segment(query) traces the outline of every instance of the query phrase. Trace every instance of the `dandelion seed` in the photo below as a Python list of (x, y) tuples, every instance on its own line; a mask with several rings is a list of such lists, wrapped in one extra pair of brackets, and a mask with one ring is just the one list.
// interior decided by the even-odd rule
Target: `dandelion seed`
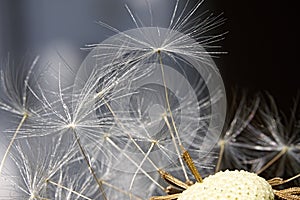
[(36, 57), (33, 61), (27, 73), (23, 73), (23, 71), (13, 71), (17, 68), (11, 64), (9, 58), (5, 67), (1, 72), (1, 90), (4, 95), (0, 101), (0, 109), (5, 111), (18, 117), (21, 117), (20, 121), (16, 129), (13, 133), (12, 137), (5, 152), (0, 164), (0, 176), (6, 160), (6, 159), (13, 144), (19, 133), (21, 128), (30, 115), (35, 115), (39, 111), (34, 105), (35, 101), (34, 97), (30, 92), (29, 88), (31, 83), (36, 81), (37, 77), (33, 78), (33, 69), (36, 65), (38, 61), (39, 57)]
[(20, 195), (19, 198), (36, 199), (46, 199), (50, 198), (55, 195), (48, 192), (48, 182), (56, 177), (58, 173), (63, 167), (66, 163), (71, 162), (74, 158), (77, 152), (74, 147), (74, 144), (65, 134), (64, 136), (50, 137), (40, 137), (23, 139), (15, 141), (15, 142), (11, 156), (19, 171), (18, 175), (15, 177), (11, 177), (9, 180), (16, 189)]
[[(102, 194), (103, 197), (105, 197), (105, 193), (103, 192), (102, 185), (97, 176), (95, 171), (92, 166), (88, 156), (86, 152), (86, 147), (82, 145), (82, 140), (89, 142), (97, 139), (94, 138), (90, 138), (90, 136), (99, 131), (101, 126), (98, 125), (98, 121), (95, 121), (93, 117), (89, 117), (94, 111), (93, 106), (89, 106), (85, 113), (81, 113), (78, 116), (77, 109), (81, 109), (80, 105), (81, 106), (85, 106), (89, 105), (89, 101), (87, 102), (77, 101), (73, 101), (74, 96), (69, 96), (67, 92), (71, 91), (72, 87), (68, 87), (65, 89), (62, 88), (61, 75), (59, 66), (58, 77), (58, 91), (49, 96), (44, 93), (43, 90), (40, 90), (40, 94), (36, 93), (36, 97), (45, 108), (45, 113), (41, 116), (44, 123), (44, 129), (41, 131), (46, 134), (39, 134), (45, 136), (50, 135), (67, 135), (72, 136), (72, 140), (77, 144), (78, 150), (82, 156), (87, 168), (90, 172), (92, 176), (94, 181), (98, 184), (98, 188)], [(66, 187), (55, 182), (48, 181), (53, 185), (60, 186), (62, 189), (66, 189)], [(77, 193), (74, 190), (73, 193)], [(100, 138), (101, 136), (96, 137)]]
[[(150, 197), (154, 192), (160, 194), (164, 192), (164, 184), (159, 179), (158, 169), (165, 168), (188, 181), (189, 176), (181, 156), (180, 147), (181, 145), (188, 149), (194, 154), (204, 158), (216, 144), (217, 140), (208, 140), (206, 134), (220, 134), (223, 126), (226, 108), (224, 87), (219, 73), (209, 54), (204, 48), (212, 47), (210, 43), (223, 37), (223, 34), (215, 37), (200, 38), (199, 32), (203, 33), (223, 23), (223, 19), (219, 17), (213, 18), (205, 18), (203, 23), (187, 30), (187, 22), (202, 2), (198, 2), (192, 11), (185, 11), (188, 1), (181, 13), (176, 9), (180, 1), (176, 1), (176, 5), (168, 28), (140, 26), (138, 19), (128, 6), (126, 7), (137, 29), (121, 32), (103, 23), (98, 23), (118, 33), (99, 44), (88, 46), (92, 50), (83, 63), (78, 73), (75, 81), (74, 94), (80, 94), (75, 109), (78, 116), (82, 116), (82, 113), (90, 113), (84, 117), (87, 121), (91, 118), (98, 119), (99, 130), (89, 134), (89, 140), (85, 140), (85, 135), (79, 132), (78, 133), (84, 147), (89, 149), (89, 142), (94, 143), (105, 156), (99, 157), (92, 157), (102, 163), (112, 163), (106, 167), (116, 173), (121, 171), (126, 178), (121, 183), (113, 182), (113, 186), (128, 192), (132, 195), (144, 199)], [(120, 192), (113, 195), (121, 199), (126, 197)], [(208, 161), (203, 161), (202, 166), (209, 165)], [(107, 190), (106, 194), (109, 200), (111, 194)], [(141, 190), (146, 190), (145, 194), (140, 194)], [(199, 18), (194, 22), (200, 22)]]
[(297, 125), (297, 116), (299, 97), (298, 95), (291, 113), (291, 117), (288, 121), (284, 116), (280, 114), (273, 98), (267, 94), (263, 99), (262, 105), (258, 112), (254, 121), (248, 126), (248, 130), (245, 134), (243, 142), (245, 144), (240, 146), (241, 150), (245, 156), (246, 160), (245, 162), (251, 166), (251, 170), (267, 178), (276, 176), (283, 177), (291, 177), (296, 175), (294, 174), (299, 174), (300, 165), (299, 158), (299, 128)]

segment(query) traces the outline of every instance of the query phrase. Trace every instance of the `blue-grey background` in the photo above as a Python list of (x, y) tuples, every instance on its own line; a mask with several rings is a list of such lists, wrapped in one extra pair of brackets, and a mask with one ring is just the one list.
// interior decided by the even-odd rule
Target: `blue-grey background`
[[(244, 88), (253, 92), (267, 90), (273, 95), (281, 108), (288, 112), (291, 106), (292, 100), (300, 86), (298, 57), (299, 33), (298, 27), (299, 9), (295, 1), (283, 2), (278, 0), (272, 1), (245, 0), (241, 1), (235, 0), (222, 1), (218, 0), (206, 0), (197, 14), (201, 14), (205, 9), (217, 13), (223, 12), (227, 20), (221, 31), (229, 31), (225, 40), (219, 43), (223, 46), (222, 51), (228, 51), (227, 55), (222, 56), (216, 60), (225, 82), (229, 99), (232, 87)], [(16, 61), (29, 54), (34, 55), (40, 54), (51, 62), (57, 59), (56, 51), (60, 53), (70, 65), (79, 66), (88, 52), (79, 49), (86, 44), (98, 42), (114, 34), (98, 25), (94, 22), (100, 20), (122, 30), (135, 28), (123, 4), (128, 3), (129, 7), (140, 15), (145, 14), (145, 4), (143, 0), (64, 0), (60, 1), (30, 0), (23, 1), (13, 0), (0, 0), (0, 58), (6, 58), (8, 51)], [(158, 23), (165, 24), (173, 7), (169, 3), (173, 1), (150, 0)]]

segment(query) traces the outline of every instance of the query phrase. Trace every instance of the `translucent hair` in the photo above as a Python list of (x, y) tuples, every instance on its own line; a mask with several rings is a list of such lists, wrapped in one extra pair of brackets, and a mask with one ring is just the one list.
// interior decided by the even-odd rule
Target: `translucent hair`
[[(161, 180), (157, 170), (164, 169), (176, 176), (188, 181), (191, 177), (181, 157), (181, 147), (185, 147), (197, 161), (199, 169), (213, 166), (212, 160), (206, 156), (215, 145), (223, 127), (226, 109), (225, 94), (224, 86), (218, 70), (214, 62), (205, 49), (189, 35), (170, 29), (155, 27), (141, 27), (116, 34), (99, 44), (94, 45), (90, 53), (82, 64), (75, 81), (74, 94), (84, 94), (86, 105), (79, 108), (78, 112), (86, 113), (85, 109), (94, 108), (94, 115), (89, 117), (98, 118), (102, 128), (92, 136), (95, 140), (84, 141), (84, 135), (79, 134), (82, 139), (83, 146), (88, 146), (90, 142), (100, 146), (103, 153), (93, 157), (100, 163), (104, 163), (111, 172), (110, 176), (123, 177), (110, 180), (111, 184), (118, 188), (119, 192), (109, 193), (113, 187), (105, 192), (109, 199), (111, 194), (115, 198), (128, 198), (128, 194), (136, 198), (146, 199), (154, 195), (163, 194), (166, 183)], [(103, 139), (97, 141), (100, 134)]]

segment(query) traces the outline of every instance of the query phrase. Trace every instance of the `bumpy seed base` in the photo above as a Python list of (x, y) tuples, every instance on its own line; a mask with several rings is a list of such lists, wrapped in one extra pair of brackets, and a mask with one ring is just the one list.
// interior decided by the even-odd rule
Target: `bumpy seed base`
[(204, 179), (202, 183), (196, 183), (187, 189), (188, 190), (183, 191), (178, 200), (274, 200), (274, 194), (271, 185), (264, 179), (256, 175), (256, 174), (244, 171), (228, 171), (223, 172), (219, 172)]

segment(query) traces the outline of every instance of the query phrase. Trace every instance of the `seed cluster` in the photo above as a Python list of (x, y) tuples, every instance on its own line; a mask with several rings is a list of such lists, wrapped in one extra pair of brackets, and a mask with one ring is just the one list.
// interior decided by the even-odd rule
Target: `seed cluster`
[(201, 198), (201, 200), (257, 200), (274, 200), (274, 193), (270, 184), (264, 179), (256, 175), (256, 174), (244, 171), (237, 171), (239, 170), (231, 171), (227, 170), (223, 172), (219, 172), (204, 179), (202, 183), (197, 183), (189, 187), (187, 190), (183, 191), (178, 200), (197, 200)]

